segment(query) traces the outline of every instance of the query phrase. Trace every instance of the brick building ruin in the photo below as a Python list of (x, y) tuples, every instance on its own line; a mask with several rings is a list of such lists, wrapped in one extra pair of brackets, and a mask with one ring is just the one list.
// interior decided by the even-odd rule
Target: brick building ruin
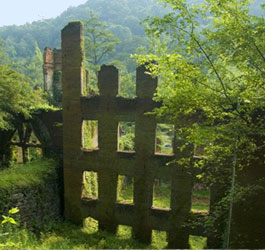
[[(172, 160), (191, 155), (193, 151), (188, 149), (183, 152), (179, 150), (183, 142), (175, 135), (174, 142), (174, 154), (168, 155), (156, 153), (156, 128), (159, 122), (154, 116), (145, 114), (160, 105), (152, 100), (157, 86), (157, 79), (153, 79), (147, 74), (144, 66), (138, 67), (136, 78), (136, 98), (129, 99), (119, 96), (119, 72), (114, 66), (102, 66), (98, 78), (98, 84), (100, 95), (83, 96), (88, 80), (84, 70), (83, 31), (81, 22), (71, 22), (62, 31), (62, 51), (46, 48), (44, 58), (45, 90), (51, 90), (53, 85), (55, 72), (62, 72), (62, 77), (57, 83), (60, 90), (62, 81), (63, 99), (63, 140), (65, 207), (65, 217), (73, 222), (80, 223), (87, 217), (91, 217), (99, 221), (99, 228), (115, 233), (119, 224), (132, 227), (133, 236), (140, 241), (150, 243), (153, 230), (167, 231), (168, 248), (189, 248), (189, 235), (194, 235), (207, 237), (207, 248), (223, 248), (223, 240), (225, 220), (219, 221), (216, 227), (216, 232), (212, 232), (204, 222), (208, 215), (214, 214), (214, 205), (224, 197), (224, 190), (221, 183), (211, 186), (210, 209), (209, 213), (191, 211), (191, 198), (195, 175), (192, 171), (192, 162), (185, 167), (179, 166)], [(251, 206), (258, 208), (258, 212), (247, 218), (241, 203), (234, 208), (230, 239), (230, 247), (235, 248), (242, 247), (240, 242), (244, 242), (244, 247), (252, 247), (261, 248), (264, 241), (260, 228), (264, 225), (265, 198), (263, 194), (255, 206), (252, 202)], [(119, 150), (118, 144), (119, 122), (130, 122), (135, 124), (135, 150), (128, 152)], [(156, 179), (168, 181), (171, 185), (170, 208), (158, 208), (153, 205), (153, 187)], [(133, 203), (117, 202), (117, 191), (118, 179), (120, 175), (130, 177), (134, 182)], [(98, 176), (98, 197), (89, 198), (82, 198), (83, 178), (86, 172), (92, 172)], [(84, 124), (88, 121), (97, 121), (98, 136), (93, 139), (97, 141), (97, 147), (93, 149), (86, 148), (83, 143), (84, 131)], [(260, 168), (255, 168), (242, 175), (241, 181), (245, 184), (265, 176), (264, 170)]]
[[(98, 85), (101, 95), (91, 96), (82, 96), (84, 79), (83, 74), (84, 59), (82, 25), (78, 22), (72, 22), (62, 30), (62, 62), (64, 141), (64, 172), (65, 194), (65, 217), (80, 224), (85, 217), (92, 217), (98, 220), (100, 229), (116, 232), (118, 225), (127, 225), (132, 227), (134, 238), (147, 243), (151, 241), (152, 230), (168, 231), (168, 247), (173, 248), (189, 248), (189, 234), (204, 235), (203, 231), (197, 228), (185, 227), (184, 225), (191, 215), (192, 175), (188, 169), (172, 164), (166, 167), (166, 163), (184, 154), (190, 154), (192, 150), (188, 152), (176, 152), (179, 147), (175, 147), (174, 155), (155, 154), (155, 142), (157, 121), (154, 116), (144, 114), (158, 105), (152, 99), (157, 87), (157, 79), (153, 79), (145, 73), (145, 67), (137, 68), (136, 85), (136, 98), (128, 99), (119, 96), (119, 79), (118, 70), (113, 66), (102, 66), (98, 78)], [(155, 179), (162, 179), (171, 182), (171, 204), (169, 209), (161, 209), (153, 206), (153, 187)], [(135, 151), (131, 152), (119, 151), (117, 137), (119, 122), (135, 122)], [(134, 185), (134, 196), (132, 204), (117, 202), (117, 184), (119, 175), (127, 176), (133, 179)], [(91, 150), (85, 149), (82, 143), (83, 139), (83, 125), (84, 121), (98, 121), (98, 148)], [(98, 197), (94, 199), (81, 199), (81, 193), (83, 182), (83, 176), (85, 172), (95, 172), (98, 177)], [(204, 215), (193, 213), (195, 220), (199, 219)], [(175, 140), (175, 145), (183, 142)]]
[(61, 73), (62, 67), (62, 54), (60, 49), (53, 49), (46, 47), (44, 51), (44, 55), (43, 57), (44, 61), (43, 66), (44, 86), (44, 91), (48, 92), (52, 94), (52, 96), (56, 95), (56, 92), (61, 93), (62, 91)]

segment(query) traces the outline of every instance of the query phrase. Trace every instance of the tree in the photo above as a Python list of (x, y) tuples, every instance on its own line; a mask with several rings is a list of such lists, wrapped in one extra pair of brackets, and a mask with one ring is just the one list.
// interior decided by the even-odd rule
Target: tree
[(8, 55), (3, 48), (4, 48), (4, 44), (5, 44), (0, 38), (0, 65), (7, 64), (8, 64), (9, 60)]
[[(28, 78), (14, 70), (10, 65), (6, 64), (7, 58), (4, 64), (0, 64), (0, 142), (0, 168), (3, 162), (7, 165), (12, 157), (12, 151), (9, 144), (8, 144), (13, 136), (16, 130), (20, 131), (23, 126), (23, 121), (30, 119), (33, 113), (42, 108), (46, 109), (48, 106), (43, 98), (43, 95), (40, 89), (33, 89), (30, 84)], [(0, 47), (0, 55), (4, 54)]]
[(107, 30), (107, 28), (105, 24), (99, 21), (98, 17), (96, 17), (91, 11), (89, 20), (85, 22), (84, 28), (85, 42), (86, 60), (89, 65), (93, 67), (94, 70), (97, 70), (99, 65), (105, 62), (106, 58), (115, 50), (115, 46), (120, 42), (119, 39), (114, 36), (111, 32)]
[(43, 57), (42, 53), (37, 44), (35, 44), (35, 51), (34, 56), (27, 58), (25, 58), (16, 63), (16, 69), (21, 73), (25, 75), (30, 79), (30, 83), (32, 87), (39, 86), (43, 86), (43, 72), (42, 68), (43, 64)]
[(42, 97), (42, 93), (39, 89), (35, 90), (32, 89), (27, 79), (22, 75), (18, 73), (9, 66), (4, 66), (0, 65), (0, 125), (0, 129), (9, 129), (14, 127), (13, 122), (17, 116), (22, 116), (26, 119), (31, 117), (31, 112), (35, 109), (45, 107), (45, 102)]
[[(155, 99), (163, 102), (162, 108), (156, 110), (156, 115), (166, 117), (176, 124), (176, 134), (185, 141), (181, 150), (190, 145), (204, 146), (204, 158), (195, 165), (202, 168), (202, 173), (199, 177), (208, 183), (225, 183), (231, 198), (235, 193), (234, 185), (230, 190), (230, 181), (234, 178), (236, 170), (249, 166), (264, 166), (265, 123), (264, 118), (265, 104), (264, 71), (265, 61), (265, 46), (264, 42), (265, 34), (264, 18), (254, 16), (249, 14), (249, 0), (206, 0), (199, 4), (190, 5), (184, 0), (163, 0), (172, 7), (172, 12), (162, 18), (154, 17), (146, 20), (149, 26), (147, 30), (148, 34), (162, 39), (171, 37), (165, 50), (161, 53), (139, 56), (139, 63), (149, 63), (149, 68), (153, 76), (160, 76), (160, 85)], [(190, 159), (179, 159), (179, 164), (186, 164)]]
[[(265, 36), (264, 27), (264, 18), (249, 15), (248, 0), (217, 1), (207, 0), (204, 4), (188, 6), (184, 0), (179, 1), (165, 0), (165, 2), (171, 5), (175, 11), (166, 15), (161, 19), (155, 17), (148, 20), (150, 26), (148, 30), (149, 34), (163, 39), (164, 35), (171, 38), (168, 44), (167, 53), (156, 54), (150, 54), (146, 56), (139, 56), (140, 63), (156, 60), (156, 64), (148, 64), (154, 76), (161, 76), (161, 85), (158, 89), (156, 100), (163, 100), (163, 107), (157, 111), (159, 115), (165, 115), (174, 120), (180, 119), (188, 124), (189, 140), (201, 144), (207, 143), (198, 137), (197, 131), (203, 128), (198, 125), (207, 125), (207, 141), (212, 139), (213, 134), (217, 137), (218, 131), (217, 126), (212, 133), (208, 133), (208, 126), (220, 121), (220, 136), (224, 137), (224, 133), (228, 133), (225, 138), (230, 138), (229, 153), (233, 152), (235, 143), (242, 139), (250, 133), (263, 135), (264, 128), (263, 121), (253, 122), (253, 114), (259, 110), (263, 110), (265, 105), (264, 98), (264, 82), (265, 46), (263, 41)], [(203, 26), (197, 21), (199, 17), (207, 20), (207, 26)], [(185, 119), (194, 116), (202, 119)], [(256, 149), (251, 148), (251, 152)]]

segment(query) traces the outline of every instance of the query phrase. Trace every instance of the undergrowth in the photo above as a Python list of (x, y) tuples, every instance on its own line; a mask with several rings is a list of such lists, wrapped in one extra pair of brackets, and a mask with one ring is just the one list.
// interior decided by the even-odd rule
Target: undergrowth
[[(131, 227), (125, 226), (120, 226), (116, 235), (106, 232), (97, 230), (98, 222), (89, 217), (84, 223), (83, 227), (78, 226), (66, 221), (47, 223), (38, 236), (25, 228), (12, 228), (12, 232), (4, 237), (0, 237), (0, 249), (159, 249), (166, 248), (167, 244), (167, 237), (166, 232), (153, 231), (152, 236), (152, 243), (148, 245), (140, 243), (132, 238), (131, 231)], [(17, 165), (3, 171), (1, 171), (1, 176), (0, 189), (8, 189), (16, 187), (27, 187), (37, 185), (41, 185), (45, 176), (53, 173), (56, 169), (56, 162), (49, 160), (40, 160), (24, 165)], [(120, 189), (120, 200), (132, 201), (133, 193), (133, 183)], [(190, 236), (190, 245), (192, 249), (201, 249), (205, 247), (206, 243), (206, 238), (194, 236)], [(166, 192), (170, 192), (169, 188), (162, 185), (157, 185), (157, 197), (161, 196)], [(207, 195), (202, 191), (198, 191), (195, 195), (199, 203), (201, 198), (207, 199)], [(161, 207), (165, 203), (162, 196)], [(200, 204), (206, 208), (205, 204)]]
[[(68, 222), (53, 222), (46, 225), (38, 238), (34, 233), (33, 233), (25, 229), (19, 229), (13, 232), (9, 237), (5, 244), (0, 245), (0, 249), (161, 249), (167, 247), (166, 238), (166, 232), (153, 231), (152, 239), (152, 243), (148, 245), (143, 244), (131, 238), (131, 228), (126, 226), (119, 226), (119, 228), (116, 236), (105, 231), (97, 232), (97, 221), (90, 218), (88, 218), (85, 223), (84, 227), (80, 227)], [(202, 249), (205, 245), (205, 238), (192, 236), (190, 238), (191, 249)]]
[(46, 159), (42, 159), (31, 162), (27, 164), (16, 164), (4, 170), (0, 171), (1, 178), (0, 185), (0, 190), (8, 190), (16, 188), (22, 188), (45, 184), (43, 181), (45, 177), (51, 174), (55, 174), (56, 168), (56, 161)]

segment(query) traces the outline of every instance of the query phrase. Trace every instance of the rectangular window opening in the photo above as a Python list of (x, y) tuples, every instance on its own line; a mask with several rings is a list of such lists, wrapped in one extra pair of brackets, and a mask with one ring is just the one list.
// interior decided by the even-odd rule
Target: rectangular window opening
[(84, 171), (83, 174), (83, 180), (82, 193), (81, 198), (84, 199), (98, 199), (98, 175), (96, 172), (90, 171)]
[(157, 124), (156, 131), (156, 136), (155, 153), (158, 154), (169, 155), (173, 155), (173, 149), (174, 131), (174, 125), (166, 124)]
[(89, 232), (90, 233), (94, 233), (98, 232), (98, 221), (92, 218), (92, 217), (88, 217), (84, 219), (83, 224), (83, 228)]
[(98, 149), (98, 121), (96, 120), (84, 120), (82, 126), (82, 146), (83, 150), (94, 150)]
[(134, 178), (129, 176), (119, 175), (118, 178), (117, 196), (117, 202), (131, 204), (133, 204), (133, 196), (134, 182)]
[(190, 235), (189, 238), (190, 249), (205, 249), (207, 245), (207, 239), (206, 237), (198, 236)]
[(131, 226), (119, 225), (118, 227), (117, 236), (122, 238), (125, 239), (131, 239), (132, 235), (132, 228)]
[(154, 179), (153, 188), (153, 207), (162, 208), (170, 208), (170, 203), (171, 189), (171, 185), (170, 181), (166, 181), (158, 179)]
[(123, 72), (123, 70), (121, 70), (120, 80), (119, 87), (119, 96), (126, 98), (132, 98), (136, 97), (136, 83), (135, 85), (136, 78), (136, 74), (135, 73), (131, 73)]
[(164, 231), (152, 230), (152, 246), (155, 246), (152, 248), (163, 249), (167, 248), (168, 243), (167, 242), (167, 232)]
[(195, 212), (200, 212), (205, 213), (209, 212), (210, 206), (210, 189), (205, 185), (201, 183), (195, 183), (193, 187), (192, 194), (192, 211)]
[[(82, 96), (90, 96), (99, 95), (98, 81), (97, 76), (97, 75), (94, 70), (90, 70), (86, 69), (83, 72), (83, 81), (81, 90), (82, 94)], [(97, 71), (100, 69), (98, 68), (95, 70)]]
[(135, 122), (119, 122), (118, 129), (118, 151), (123, 152), (134, 152), (135, 148)]
[[(43, 152), (41, 148), (35, 147), (37, 148), (31, 147), (29, 147), (29, 159), (30, 161), (38, 159), (41, 159), (43, 156)], [(32, 131), (29, 142), (30, 143), (37, 145), (41, 145), (41, 143), (38, 139), (34, 132), (35, 131)]]

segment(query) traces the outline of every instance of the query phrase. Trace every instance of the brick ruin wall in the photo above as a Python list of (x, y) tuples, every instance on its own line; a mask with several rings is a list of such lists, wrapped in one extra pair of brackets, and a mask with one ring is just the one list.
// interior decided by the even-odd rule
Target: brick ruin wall
[[(157, 87), (157, 79), (152, 79), (146, 72), (145, 66), (137, 68), (136, 85), (136, 98), (132, 99), (123, 98), (119, 96), (119, 79), (118, 70), (112, 66), (102, 66), (98, 78), (98, 85), (101, 95), (91, 96), (82, 96), (83, 90), (83, 62), (84, 56), (82, 27), (79, 22), (73, 22), (62, 30), (62, 56), (63, 108), (64, 170), (65, 196), (65, 217), (80, 224), (84, 218), (91, 216), (99, 221), (99, 229), (116, 232), (118, 225), (126, 225), (132, 227), (134, 238), (147, 243), (151, 241), (152, 230), (168, 231), (168, 248), (189, 248), (189, 234), (205, 235), (201, 229), (183, 226), (191, 216), (192, 177), (189, 169), (173, 164), (166, 167), (166, 163), (184, 155), (189, 155), (191, 151), (180, 152), (176, 150), (181, 147), (175, 147), (175, 155), (154, 154), (156, 129), (157, 121), (153, 115), (144, 115), (158, 105), (152, 99)], [(135, 122), (135, 152), (119, 152), (117, 148), (117, 130), (119, 121)], [(155, 179), (162, 179), (171, 183), (171, 204), (169, 209), (160, 209), (152, 206), (153, 200), (153, 185)], [(98, 137), (99, 149), (88, 151), (82, 149), (82, 139), (83, 135), (82, 123), (87, 120), (98, 120)], [(134, 193), (133, 204), (128, 204), (117, 202), (117, 184), (119, 175), (130, 176), (134, 181)], [(97, 199), (81, 199), (81, 194), (84, 171), (92, 171), (98, 174), (98, 189), (99, 193)], [(196, 220), (204, 215), (193, 213), (192, 217)], [(182, 141), (175, 141), (176, 145), (181, 145)]]
[[(208, 248), (223, 248), (224, 227), (227, 218), (216, 225), (216, 232), (211, 232), (203, 222), (208, 215), (194, 212), (191, 213), (191, 200), (193, 180), (193, 175), (190, 166), (183, 167), (173, 163), (166, 166), (166, 163), (184, 156), (190, 156), (192, 150), (180, 151), (179, 149), (184, 142), (174, 138), (174, 155), (155, 154), (155, 133), (157, 121), (154, 116), (145, 114), (160, 105), (151, 100), (157, 86), (157, 79), (152, 79), (146, 72), (145, 66), (137, 68), (136, 85), (136, 99), (127, 99), (119, 96), (119, 79), (118, 70), (112, 66), (102, 66), (98, 78), (98, 85), (101, 95), (91, 96), (83, 96), (84, 70), (83, 32), (81, 22), (71, 22), (62, 31), (62, 78), (63, 100), (64, 179), (65, 197), (65, 217), (77, 223), (81, 223), (85, 217), (92, 217), (99, 221), (99, 229), (107, 230), (115, 233), (118, 225), (132, 226), (133, 237), (148, 244), (151, 240), (152, 230), (167, 231), (168, 248), (189, 248), (189, 235), (203, 236), (208, 238)], [(251, 221), (246, 219), (247, 225), (242, 219), (249, 210), (245, 208), (243, 214), (241, 207), (253, 206), (260, 211), (265, 211), (264, 203), (259, 202), (257, 207), (247, 201), (242, 205), (235, 205), (232, 221), (232, 229), (230, 237), (231, 247), (243, 246), (261, 247), (265, 244), (260, 227), (255, 227), (257, 223), (261, 226), (265, 218), (263, 212), (257, 213), (262, 216), (251, 216)], [(117, 147), (117, 129), (120, 121), (135, 122), (135, 152), (120, 152)], [(153, 186), (155, 178), (171, 182), (170, 209), (161, 209), (153, 206)], [(98, 121), (98, 148), (94, 150), (84, 150), (82, 143), (83, 139), (83, 122), (88, 120)], [(134, 180), (133, 203), (128, 204), (117, 201), (117, 183), (119, 175), (129, 176)], [(98, 197), (94, 199), (82, 199), (81, 195), (83, 183), (83, 175), (85, 171), (96, 172), (98, 176)], [(214, 214), (213, 206), (224, 197), (224, 187), (219, 183), (212, 186), (211, 191), (211, 201), (209, 214)], [(243, 183), (249, 183), (250, 179), (257, 178), (256, 173), (248, 170), (248, 177), (244, 179)], [(265, 176), (264, 169), (258, 168), (259, 177)], [(185, 222), (192, 221), (192, 226)], [(249, 230), (257, 232), (253, 235)], [(242, 242), (247, 242), (244, 246)]]
[[(44, 86), (44, 90), (47, 91), (52, 91), (54, 87), (61, 91), (62, 87), (61, 78), (60, 79), (55, 81), (54, 77), (56, 72), (61, 72), (62, 68), (62, 59), (61, 50), (59, 49), (53, 49), (46, 47), (44, 51), (43, 61), (44, 60), (43, 66)], [(54, 84), (57, 86), (53, 86)]]

